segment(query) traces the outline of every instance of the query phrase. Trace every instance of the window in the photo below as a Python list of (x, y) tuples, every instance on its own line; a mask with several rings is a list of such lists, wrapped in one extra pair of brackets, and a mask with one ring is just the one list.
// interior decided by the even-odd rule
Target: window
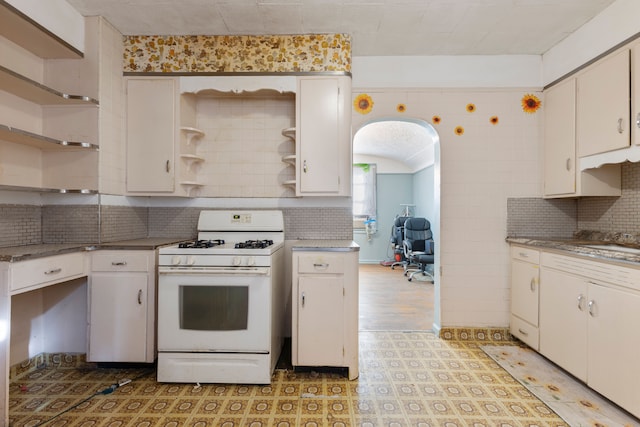
[(376, 164), (359, 163), (353, 165), (353, 208), (354, 222), (359, 221), (363, 221), (370, 217), (375, 219), (376, 213)]

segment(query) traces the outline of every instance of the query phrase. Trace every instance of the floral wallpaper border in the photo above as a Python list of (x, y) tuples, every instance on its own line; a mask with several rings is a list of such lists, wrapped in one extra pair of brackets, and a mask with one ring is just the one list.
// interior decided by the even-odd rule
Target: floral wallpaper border
[(308, 34), (303, 35), (232, 36), (183, 35), (142, 35), (124, 36), (123, 71), (129, 73), (224, 73), (250, 72), (255, 73), (351, 71), (351, 37), (347, 34)]

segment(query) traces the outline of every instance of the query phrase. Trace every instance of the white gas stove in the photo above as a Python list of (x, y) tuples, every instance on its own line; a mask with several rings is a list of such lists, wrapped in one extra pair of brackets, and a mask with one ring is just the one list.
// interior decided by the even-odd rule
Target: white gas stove
[(213, 210), (201, 212), (198, 223), (198, 236), (196, 240), (160, 249), (158, 267), (159, 276), (158, 307), (158, 382), (268, 383), (282, 348), (285, 309), (284, 274), (284, 224), (282, 211), (245, 211)]

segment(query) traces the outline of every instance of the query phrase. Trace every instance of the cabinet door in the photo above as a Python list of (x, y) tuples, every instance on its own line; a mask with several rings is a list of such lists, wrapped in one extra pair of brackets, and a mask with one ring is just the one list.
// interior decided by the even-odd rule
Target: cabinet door
[(511, 312), (515, 315), (534, 326), (538, 326), (538, 306), (539, 284), (539, 266), (534, 264), (513, 260), (512, 265), (511, 298)]
[(299, 175), (298, 186), (300, 193), (338, 193), (340, 189), (338, 159), (340, 154), (339, 149), (339, 88), (337, 79), (331, 78), (299, 79), (298, 98), (299, 109), (298, 113), (299, 163)]
[(540, 352), (547, 357), (580, 379), (586, 382), (587, 374), (587, 329), (586, 325), (587, 295), (587, 284), (584, 279), (552, 269), (542, 268), (540, 275), (540, 307), (539, 330)]
[(344, 334), (344, 326), (343, 277), (331, 275), (316, 275), (314, 276), (300, 276), (298, 282), (298, 329), (297, 336), (298, 364), (302, 366), (342, 366), (343, 362)]
[(94, 273), (91, 278), (89, 292), (90, 304), (89, 343), (89, 360), (95, 362), (146, 362), (146, 353), (147, 333), (154, 333), (147, 330), (147, 304), (148, 278), (147, 274), (137, 273)]
[(174, 192), (174, 155), (176, 84), (174, 79), (132, 79), (127, 81), (127, 192)]
[(589, 289), (589, 301), (591, 305), (588, 309), (589, 314), (588, 369), (588, 382), (589, 386), (612, 400), (635, 415), (640, 417), (640, 366), (637, 361), (640, 353), (640, 331), (637, 326), (640, 310), (640, 295), (626, 291), (590, 284)]
[(544, 135), (544, 194), (547, 196), (551, 195), (572, 194), (576, 192), (576, 164), (575, 141), (575, 79), (569, 79), (545, 91), (544, 100), (545, 104), (544, 111), (545, 118)]
[(630, 53), (627, 48), (620, 52), (612, 55), (602, 60), (577, 77), (577, 144), (579, 157), (605, 152), (630, 146), (630, 113), (629, 109), (630, 87)]

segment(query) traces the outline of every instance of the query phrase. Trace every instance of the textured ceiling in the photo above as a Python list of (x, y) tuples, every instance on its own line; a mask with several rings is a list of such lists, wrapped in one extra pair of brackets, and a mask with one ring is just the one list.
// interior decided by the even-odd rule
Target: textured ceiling
[(615, 1), (612, 0), (171, 0), (66, 0), (84, 16), (102, 15), (124, 35), (183, 35), (187, 34), (226, 35), (340, 33), (352, 34), (352, 56), (425, 55), (453, 55), (542, 54)]
[(355, 134), (353, 142), (353, 153), (378, 157), (389, 158), (404, 164), (413, 171), (418, 171), (434, 163), (433, 136), (424, 126), (411, 122), (390, 120), (370, 123), (362, 128)]

